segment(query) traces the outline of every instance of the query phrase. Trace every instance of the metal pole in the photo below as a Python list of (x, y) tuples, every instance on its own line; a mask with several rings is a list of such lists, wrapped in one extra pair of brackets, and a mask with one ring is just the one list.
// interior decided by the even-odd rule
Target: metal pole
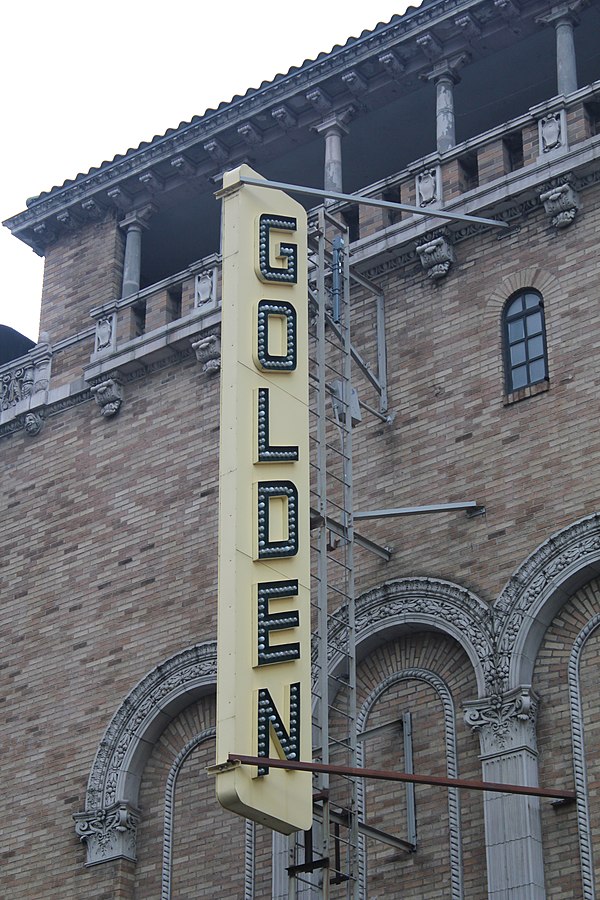
[(382, 200), (362, 195), (330, 191), (281, 182), (250, 178), (240, 174), (240, 181), (244, 184), (302, 194), (327, 198), (383, 208), (398, 210), (432, 218), (437, 218), (467, 222), (503, 228), (510, 228), (509, 224), (496, 219), (491, 219), (429, 208), (425, 209), (411, 205)]
[[(228, 759), (231, 764), (262, 766), (302, 771), (323, 772), (344, 776), (366, 778), (396, 782), (433, 785), (482, 791), (525, 795), (570, 801), (575, 801), (576, 792), (556, 789), (547, 789), (529, 786), (434, 776), (423, 776), (412, 774), (362, 768), (304, 762), (233, 754), (229, 754)], [(220, 767), (214, 766), (213, 771)]]

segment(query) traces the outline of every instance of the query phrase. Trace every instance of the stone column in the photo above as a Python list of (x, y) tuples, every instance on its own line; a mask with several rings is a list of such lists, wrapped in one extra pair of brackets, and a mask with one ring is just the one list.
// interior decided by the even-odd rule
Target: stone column
[(557, 20), (556, 25), (557, 77), (558, 94), (567, 94), (577, 90), (577, 82), (576, 61), (573, 31), (575, 22), (574, 17), (567, 15)]
[(328, 191), (342, 192), (343, 188), (342, 161), (342, 137), (348, 133), (343, 116), (334, 115), (316, 127), (316, 131), (325, 136), (324, 190)]
[(133, 211), (120, 222), (120, 227), (126, 231), (126, 238), (124, 264), (121, 297), (125, 298), (139, 291), (140, 286), (142, 240), (142, 231), (148, 227), (148, 221), (153, 211), (153, 207), (148, 206), (141, 210)]
[(458, 82), (454, 75), (449, 71), (437, 77), (435, 81), (436, 89), (436, 139), (438, 152), (443, 153), (455, 146), (455, 120), (453, 90), (454, 84)]
[[(484, 793), (484, 813), (488, 882), (488, 897), (492, 900), (544, 900), (545, 894), (539, 797), (513, 794)], [(482, 777), (483, 781), (538, 786), (537, 746), (535, 729), (538, 699), (531, 687), (527, 686), (506, 693), (465, 704), (465, 722), (479, 733), (481, 747)]]
[(451, 149), (456, 144), (455, 127), (454, 96), (454, 87), (460, 80), (458, 73), (458, 68), (464, 65), (468, 58), (466, 54), (462, 54), (451, 59), (438, 60), (428, 75), (422, 76), (433, 81), (436, 87), (436, 144), (438, 153), (444, 153)]
[(581, 6), (581, 0), (569, 0), (552, 8), (548, 14), (540, 17), (537, 21), (547, 24), (554, 24), (556, 36), (557, 93), (565, 95), (577, 90), (576, 57), (574, 43), (574, 26), (578, 24), (577, 11)]

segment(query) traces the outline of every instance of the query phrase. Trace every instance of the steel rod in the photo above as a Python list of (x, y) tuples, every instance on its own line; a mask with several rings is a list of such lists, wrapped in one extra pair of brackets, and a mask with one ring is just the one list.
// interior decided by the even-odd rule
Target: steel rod
[(462, 779), (437, 776), (424, 776), (412, 774), (318, 763), (267, 758), (229, 753), (228, 762), (235, 764), (262, 766), (301, 771), (308, 771), (381, 780), (414, 783), (501, 793), (509, 793), (565, 800), (576, 800), (576, 792), (554, 789), (546, 789), (537, 787)]
[(375, 510), (359, 512), (355, 511), (354, 516), (355, 520), (363, 520), (367, 519), (418, 515), (466, 510), (464, 511), (474, 511), (482, 507), (475, 501), (460, 502), (432, 505), (401, 508), (395, 508)]
[(432, 218), (454, 220), (504, 228), (509, 228), (509, 224), (499, 220), (462, 214), (431, 208), (425, 209), (411, 205), (382, 200), (362, 195), (330, 191), (293, 184), (252, 178), (240, 174), (240, 183), (265, 188), (283, 190), (287, 192), (296, 193), (350, 202), (389, 209), (394, 209)]

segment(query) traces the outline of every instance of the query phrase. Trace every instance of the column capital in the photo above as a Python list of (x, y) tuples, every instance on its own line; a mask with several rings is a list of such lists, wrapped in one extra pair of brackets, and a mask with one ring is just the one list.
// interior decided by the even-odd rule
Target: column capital
[(563, 21), (568, 21), (575, 25), (579, 24), (578, 14), (586, 4), (587, 0), (564, 0), (552, 6), (548, 12), (535, 18), (538, 24), (551, 24), (555, 25)]
[(498, 694), (465, 703), (464, 710), (465, 723), (480, 735), (482, 755), (496, 757), (505, 753), (513, 753), (517, 750), (524, 749), (537, 753), (537, 745), (535, 732), (539, 700), (538, 696), (531, 686), (527, 685), (513, 689), (503, 694)]
[(331, 133), (336, 134), (341, 137), (346, 136), (349, 132), (347, 125), (352, 117), (352, 109), (350, 108), (340, 113), (334, 113), (326, 118), (319, 124), (314, 126), (314, 130), (319, 134), (325, 134), (325, 136)]
[(124, 858), (136, 861), (136, 835), (140, 812), (125, 801), (115, 803), (110, 807), (74, 814), (75, 830), (81, 841), (86, 844), (87, 854), (87, 866), (120, 858)]
[(443, 79), (450, 81), (454, 84), (460, 83), (459, 70), (469, 61), (470, 57), (467, 52), (462, 52), (452, 56), (436, 61), (432, 69), (420, 76), (425, 80), (437, 83)]
[(156, 206), (152, 204), (147, 204), (142, 207), (130, 211), (119, 223), (119, 227), (127, 231), (132, 225), (144, 230), (148, 228), (150, 219), (157, 210)]

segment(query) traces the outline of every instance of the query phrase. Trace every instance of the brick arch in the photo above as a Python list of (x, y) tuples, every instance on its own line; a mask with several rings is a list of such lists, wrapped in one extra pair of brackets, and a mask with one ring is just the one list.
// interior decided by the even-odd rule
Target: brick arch
[(556, 318), (552, 316), (552, 309), (559, 303), (563, 293), (559, 280), (552, 274), (538, 266), (533, 266), (511, 273), (501, 280), (495, 289), (489, 296), (485, 305), (483, 326), (480, 333), (489, 335), (495, 333), (498, 347), (497, 363), (499, 377), (503, 371), (503, 349), (502, 312), (507, 301), (510, 297), (519, 291), (530, 288), (539, 292), (544, 299), (546, 315), (545, 320), (549, 361), (551, 366), (551, 347), (553, 335), (553, 324)]
[(537, 266), (525, 268), (516, 272), (512, 272), (502, 280), (489, 297), (486, 306), (486, 316), (494, 317), (500, 313), (507, 299), (518, 291), (530, 288), (537, 290), (548, 300), (557, 301), (561, 296), (561, 288), (560, 283), (556, 277), (547, 271)]
[(498, 635), (497, 657), (499, 690), (510, 690), (532, 682), (533, 669), (544, 634), (557, 613), (579, 587), (594, 578), (600, 577), (600, 514), (595, 513), (568, 526), (550, 537), (532, 553), (510, 578), (494, 604)]

